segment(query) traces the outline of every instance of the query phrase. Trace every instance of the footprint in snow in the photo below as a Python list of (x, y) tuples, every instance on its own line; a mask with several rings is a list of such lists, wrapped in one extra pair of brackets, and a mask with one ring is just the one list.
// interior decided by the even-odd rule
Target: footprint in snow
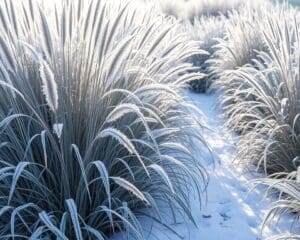
[(210, 220), (212, 217), (212, 215), (207, 213), (203, 213), (205, 214), (202, 214), (202, 218), (200, 219), (200, 223), (202, 226), (207, 228), (211, 226)]
[(219, 214), (223, 219), (223, 221), (227, 221), (231, 219), (231, 216), (230, 216), (225, 213), (219, 213)]

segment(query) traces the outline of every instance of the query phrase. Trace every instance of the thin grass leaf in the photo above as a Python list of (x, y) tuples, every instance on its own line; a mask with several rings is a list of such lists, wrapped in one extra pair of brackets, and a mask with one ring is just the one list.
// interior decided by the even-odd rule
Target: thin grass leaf
[(149, 204), (148, 200), (145, 197), (143, 193), (138, 190), (135, 186), (126, 180), (122, 178), (118, 177), (109, 177), (114, 180), (116, 184), (117, 184), (128, 191), (132, 192), (133, 194), (139, 198), (139, 199), (147, 204)]
[(14, 172), (11, 185), (9, 194), (8, 199), (7, 205), (10, 205), (12, 198), (16, 188), (17, 183), (23, 172), (25, 168), (26, 167), (31, 164), (28, 162), (20, 162), (16, 167)]
[(84, 239), (83, 238), (79, 221), (78, 216), (77, 208), (75, 203), (73, 199), (67, 199), (66, 202), (71, 218), (75, 232), (76, 236), (76, 239), (80, 240)]
[(60, 231), (52, 222), (48, 215), (45, 211), (43, 211), (39, 213), (39, 217), (41, 220), (45, 225), (48, 229), (50, 231), (54, 234), (60, 239), (66, 240), (68, 239), (63, 232)]

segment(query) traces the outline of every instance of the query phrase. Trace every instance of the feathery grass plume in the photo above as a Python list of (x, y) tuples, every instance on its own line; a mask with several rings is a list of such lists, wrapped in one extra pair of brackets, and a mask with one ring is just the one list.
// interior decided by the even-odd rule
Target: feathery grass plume
[[(237, 158), (246, 164), (256, 165), (258, 170), (263, 171), (268, 178), (259, 180), (258, 182), (269, 186), (269, 190), (276, 189), (280, 194), (280, 199), (274, 203), (267, 216), (265, 223), (269, 223), (275, 218), (288, 212), (299, 214), (299, 173), (298, 169), (300, 165), (299, 157), (300, 153), (300, 81), (299, 77), (300, 73), (300, 36), (298, 14), (296, 10), (286, 6), (275, 6), (273, 11), (264, 11), (264, 28), (260, 30), (267, 51), (260, 51), (252, 63), (229, 71), (224, 81), (218, 80), (218, 84), (223, 87), (221, 93), (221, 99), (225, 112), (228, 117), (228, 125), (234, 132), (238, 130), (241, 134), (238, 144)], [(282, 235), (277, 237), (282, 240)]]
[[(141, 208), (152, 208), (155, 221), (161, 222), (157, 205), (162, 202), (168, 205), (175, 218), (177, 213), (185, 214), (193, 221), (189, 204), (190, 188), (200, 197), (207, 178), (205, 171), (193, 155), (195, 143), (203, 142), (199, 129), (200, 125), (189, 113), (191, 107), (179, 94), (179, 88), (189, 80), (198, 78), (202, 74), (189, 73), (192, 66), (185, 61), (193, 55), (201, 53), (197, 42), (191, 41), (187, 35), (179, 31), (175, 20), (153, 15), (151, 10), (141, 13), (132, 5), (126, 6), (100, 1), (59, 1), (53, 5), (47, 5), (45, 1), (11, 1), (5, 0), (0, 2), (0, 13), (7, 13), (6, 6), (10, 2), (9, 6), (19, 13), (17, 21), (7, 16), (0, 21), (1, 45), (0, 61), (9, 72), (9, 79), (5, 76), (0, 81), (0, 223), (0, 237), (4, 239), (30, 238), (35, 239), (105, 239), (116, 231), (126, 231), (127, 238), (144, 239), (138, 217), (144, 214)], [(199, 174), (204, 179), (199, 181)]]
[(40, 70), (39, 68), (41, 78), (43, 83), (42, 89), (46, 99), (47, 103), (51, 110), (55, 112), (57, 110), (58, 106), (58, 89), (57, 85), (55, 81), (54, 75), (50, 67), (45, 60), (42, 60), (40, 64)]

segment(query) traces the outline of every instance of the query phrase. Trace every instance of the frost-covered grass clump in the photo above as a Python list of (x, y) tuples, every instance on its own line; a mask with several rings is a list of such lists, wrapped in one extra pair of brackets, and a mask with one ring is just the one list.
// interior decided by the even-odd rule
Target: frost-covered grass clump
[(223, 0), (200, 0), (202, 1), (194, 0), (179, 0), (175, 1), (169, 0), (143, 0), (147, 3), (153, 4), (153, 5), (157, 6), (157, 11), (167, 16), (171, 16), (181, 20), (188, 20), (193, 22), (195, 18), (208, 17), (217, 17), (222, 16), (229, 17), (229, 16), (233, 10), (238, 10), (244, 8), (245, 6), (249, 6), (253, 8), (257, 8), (268, 1), (266, 0), (259, 1), (257, 0), (250, 1), (244, 0), (229, 0), (231, 1)]
[[(283, 151), (272, 150), (277, 143), (281, 144), (288, 139), (289, 134), (280, 134), (298, 126), (295, 118), (299, 112), (298, 106), (299, 96), (299, 85), (297, 73), (298, 69), (297, 55), (298, 51), (297, 28), (297, 23), (292, 23), (296, 13), (291, 9), (284, 8), (276, 10), (278, 14), (276, 18), (270, 15), (266, 15), (267, 20), (264, 28), (259, 32), (263, 37), (261, 41), (266, 51), (261, 51), (255, 50), (257, 55), (252, 60), (252, 64), (246, 64), (231, 70), (227, 68), (225, 78), (220, 77), (215, 85), (221, 85), (221, 99), (225, 112), (229, 116), (228, 125), (234, 130), (239, 130), (243, 138), (247, 142), (251, 142), (251, 146), (245, 143), (245, 148), (239, 148), (242, 153), (241, 158), (256, 164), (264, 168), (265, 172), (269, 173), (285, 171), (290, 172), (294, 168), (291, 162), (286, 161), (283, 166), (281, 163), (283, 155), (277, 158), (274, 157)], [(294, 149), (298, 149), (289, 143), (287, 145)], [(259, 148), (264, 149), (267, 145), (266, 151), (258, 151)], [(292, 140), (298, 134), (292, 134)], [(278, 137), (278, 141), (272, 142), (272, 141)], [(288, 125), (291, 129), (285, 127)]]
[[(240, 68), (246, 65), (250, 65), (255, 66), (258, 56), (258, 52), (263, 51), (267, 52), (268, 50), (264, 41), (263, 32), (262, 32), (265, 26), (265, 21), (263, 20), (268, 13), (269, 8), (275, 9), (272, 5), (265, 1), (262, 6), (254, 8), (248, 5), (242, 8), (238, 11), (232, 11), (225, 26), (226, 30), (224, 39), (218, 39), (218, 43), (215, 46), (216, 50), (214, 55), (209, 62), (209, 70), (216, 80), (213, 82), (214, 88), (222, 91), (222, 95), (227, 96), (230, 98), (235, 90), (244, 84), (244, 83), (235, 78), (233, 73)], [(225, 98), (221, 104), (226, 105), (235, 104)], [(229, 111), (225, 113), (231, 115)]]
[(200, 79), (194, 80), (189, 83), (193, 91), (200, 93), (206, 92), (210, 85), (213, 75), (211, 74), (209, 60), (213, 58), (216, 50), (216, 46), (218, 43), (219, 39), (223, 39), (225, 34), (225, 28), (227, 19), (223, 16), (224, 17), (207, 17), (195, 18), (193, 24), (188, 21), (185, 25), (185, 30), (190, 33), (191, 39), (199, 41), (199, 47), (207, 52), (203, 54), (197, 54), (191, 57), (189, 60), (195, 67), (199, 68), (196, 70), (207, 75)]
[(44, 6), (37, 1), (1, 1), (0, 6), (0, 193), (0, 238), (5, 239), (104, 239), (115, 231), (125, 231), (128, 237), (144, 238), (137, 216), (147, 214), (139, 209), (152, 207), (156, 221), (161, 222), (157, 202), (167, 203), (173, 212), (182, 212), (192, 218), (187, 196), (191, 187), (200, 196), (201, 190), (198, 174), (206, 181), (205, 171), (194, 158), (192, 146), (202, 141), (198, 123), (188, 112), (189, 106), (178, 93), (178, 87), (188, 81), (200, 77), (197, 73), (188, 74), (192, 66), (184, 61), (198, 51), (198, 45), (188, 39), (184, 34), (178, 33), (176, 24), (171, 20), (153, 16), (148, 12), (142, 16), (135, 11), (133, 6), (116, 6), (100, 1), (64, 1), (54, 7)]
[(221, 16), (229, 14), (231, 10), (239, 8), (239, 7), (244, 5), (248, 2), (244, 0), (233, 0), (229, 1), (223, 0), (213, 0), (215, 1), (208, 0), (204, 0), (200, 1), (196, 0), (175, 0), (177, 1), (169, 0), (143, 0), (148, 4), (152, 4), (156, 6), (156, 10), (166, 16), (171, 16), (181, 20), (189, 20), (193, 23), (194, 18), (209, 17), (214, 17)]
[(237, 9), (243, 5), (248, 1), (242, 0), (233, 0), (229, 1), (223, 0), (213, 0), (215, 1), (208, 0), (204, 0), (200, 1), (196, 0), (187, 0), (186, 3), (187, 7), (186, 9), (186, 13), (185, 17), (188, 19), (192, 20), (194, 18), (206, 16), (209, 17), (223, 16), (227, 16), (232, 10)]
[[(300, 201), (300, 98), (300, 40), (299, 21), (297, 20), (298, 13), (290, 11), (280, 22), (277, 18), (272, 19), (269, 24), (274, 27), (266, 32), (266, 40), (270, 49), (270, 56), (262, 56), (267, 66), (263, 70), (266, 77), (264, 87), (262, 102), (266, 107), (266, 115), (262, 117), (261, 126), (266, 129), (261, 131), (264, 136), (263, 146), (264, 147), (262, 156), (259, 163), (263, 164), (268, 174), (272, 173), (268, 178), (257, 181), (268, 186), (268, 192), (272, 194), (275, 189), (279, 193), (278, 200), (270, 207), (270, 211), (266, 217), (265, 224), (278, 221), (284, 214), (295, 219), (295, 225), (299, 225)], [(294, 233), (275, 236), (274, 239), (300, 239), (299, 229), (293, 228)], [(254, 147), (258, 145), (256, 141)]]
[[(192, 39), (200, 42), (200, 48), (207, 51), (207, 54), (194, 55), (190, 60), (193, 64), (199, 68), (198, 71), (206, 74), (205, 78), (200, 79), (190, 82), (191, 89), (197, 92), (206, 92), (210, 87), (216, 78), (222, 79), (227, 77), (228, 70), (232, 70), (252, 62), (252, 59), (256, 58), (257, 51), (265, 49), (260, 30), (264, 27), (262, 22), (258, 20), (263, 18), (264, 13), (269, 7), (273, 7), (269, 2), (265, 1), (258, 3), (255, 1), (251, 2), (243, 1), (235, 1), (229, 2), (219, 1), (198, 3), (191, 1), (187, 1), (184, 6), (186, 10), (190, 8), (194, 11), (200, 7), (208, 13), (198, 14), (187, 14), (182, 22), (185, 27), (185, 31), (189, 31)], [(210, 11), (214, 8), (218, 9), (218, 11)]]
[[(263, 10), (263, 15), (256, 21), (261, 22), (262, 27), (256, 26), (259, 31), (255, 33), (260, 38), (255, 41), (251, 40), (251, 34), (244, 32), (245, 36), (249, 36), (251, 45), (259, 43), (252, 53), (247, 51), (247, 44), (238, 45), (242, 50), (240, 55), (235, 53), (237, 47), (228, 47), (228, 52), (233, 57), (231, 62), (239, 63), (238, 67), (232, 68), (226, 67), (221, 71), (216, 85), (221, 87), (221, 102), (228, 119), (228, 125), (231, 129), (240, 133), (240, 139), (238, 143), (238, 159), (244, 163), (257, 166), (257, 169), (266, 174), (267, 178), (257, 181), (269, 186), (268, 193), (275, 189), (279, 195), (279, 200), (272, 205), (266, 219), (265, 224), (286, 213), (299, 214), (299, 194), (300, 190), (299, 186), (300, 146), (300, 71), (300, 39), (298, 12), (286, 6), (276, 6), (270, 14), (267, 9)], [(273, 239), (296, 239), (300, 237), (280, 235)], [(222, 55), (227, 60), (226, 55), (220, 54), (220, 64)], [(232, 36), (238, 34), (237, 29)], [(222, 73), (227, 72), (222, 78)], [(248, 29), (243, 27), (244, 31)]]

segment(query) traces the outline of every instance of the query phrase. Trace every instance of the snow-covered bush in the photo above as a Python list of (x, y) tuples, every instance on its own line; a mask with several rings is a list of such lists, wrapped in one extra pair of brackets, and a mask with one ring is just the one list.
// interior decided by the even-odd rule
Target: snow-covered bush
[(39, 239), (104, 239), (115, 231), (126, 231), (129, 237), (144, 238), (137, 216), (144, 213), (139, 209), (152, 207), (155, 220), (161, 222), (156, 202), (168, 204), (173, 212), (182, 211), (192, 219), (188, 199), (188, 188), (194, 188), (194, 192), (201, 195), (201, 185), (196, 175), (201, 174), (205, 183), (206, 177), (205, 171), (193, 157), (192, 144), (203, 141), (198, 131), (199, 123), (188, 114), (189, 106), (178, 93), (178, 87), (190, 80), (197, 79), (199, 74), (188, 74), (191, 64), (184, 63), (192, 54), (199, 53), (198, 46), (183, 34), (177, 32), (177, 27), (172, 20), (152, 16), (151, 11), (141, 16), (133, 6), (117, 6), (101, 1), (58, 1), (58, 6), (43, 6), (44, 1), (13, 1), (3, 0), (0, 4), (0, 196), (0, 238), (5, 239), (20, 239), (24, 238)]

